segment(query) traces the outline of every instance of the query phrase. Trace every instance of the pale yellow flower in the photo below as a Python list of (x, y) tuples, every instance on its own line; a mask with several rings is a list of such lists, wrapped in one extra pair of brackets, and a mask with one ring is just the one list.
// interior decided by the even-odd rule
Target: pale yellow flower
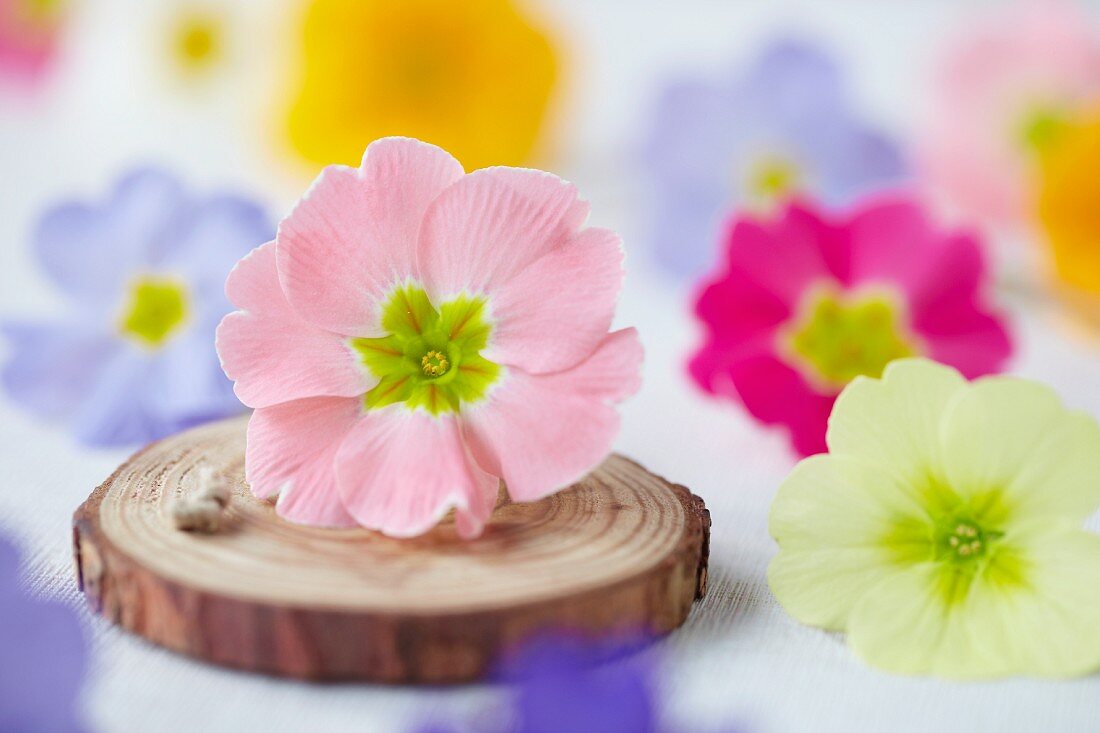
[(802, 460), (782, 485), (772, 507), (770, 530), (781, 547), (767, 574), (772, 591), (788, 612), (804, 623), (847, 632), (850, 646), (869, 663), (892, 671), (957, 678), (976, 678), (1023, 674), (1058, 677), (1084, 674), (1100, 668), (1100, 536), (1082, 530), (1082, 522), (1100, 507), (1100, 428), (1090, 415), (1067, 410), (1052, 390), (1033, 382), (1005, 377), (985, 377), (970, 384), (954, 370), (927, 360), (903, 359), (888, 365), (881, 380), (858, 377), (838, 396), (826, 436), (830, 452)]

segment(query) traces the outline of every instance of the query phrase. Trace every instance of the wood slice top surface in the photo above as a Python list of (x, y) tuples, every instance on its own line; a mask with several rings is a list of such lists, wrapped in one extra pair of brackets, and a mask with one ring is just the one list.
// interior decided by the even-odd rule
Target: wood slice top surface
[[(709, 517), (700, 499), (616, 454), (574, 486), (538, 502), (498, 506), (480, 539), (461, 541), (448, 520), (421, 538), (395, 539), (363, 529), (324, 529), (291, 524), (275, 515), (273, 504), (253, 497), (243, 479), (245, 417), (202, 426), (152, 445), (130, 459), (81, 506), (74, 518), (78, 578), (91, 606), (123, 626), (166, 646), (222, 664), (299, 677), (441, 682), (474, 679), (486, 673), (497, 654), (526, 635), (552, 629), (571, 629), (600, 636), (667, 632), (684, 621), (693, 600), (704, 593)], [(212, 470), (229, 479), (233, 491), (220, 529), (211, 535), (176, 530), (169, 511), (173, 500), (197, 489), (198, 476)]]

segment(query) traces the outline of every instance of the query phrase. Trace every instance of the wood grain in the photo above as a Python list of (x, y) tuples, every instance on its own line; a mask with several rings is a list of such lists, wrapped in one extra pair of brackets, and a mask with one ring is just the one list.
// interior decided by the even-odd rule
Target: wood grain
[[(480, 539), (461, 541), (448, 520), (425, 536), (398, 541), (363, 529), (322, 529), (289, 524), (275, 515), (272, 504), (252, 497), (243, 479), (244, 417), (200, 427), (154, 444), (135, 455), (91, 495), (74, 515), (74, 549), (79, 583), (91, 608), (123, 627), (166, 647), (215, 663), (243, 669), (307, 679), (359, 679), (385, 682), (448, 683), (484, 677), (500, 653), (535, 633), (562, 629), (603, 637), (667, 633), (684, 622), (694, 601), (705, 593), (710, 518), (702, 500), (616, 454), (572, 488), (535, 503), (500, 505)], [(175, 530), (168, 510), (172, 501), (191, 490), (198, 474), (215, 470), (232, 481), (232, 496), (219, 532), (207, 535)]]

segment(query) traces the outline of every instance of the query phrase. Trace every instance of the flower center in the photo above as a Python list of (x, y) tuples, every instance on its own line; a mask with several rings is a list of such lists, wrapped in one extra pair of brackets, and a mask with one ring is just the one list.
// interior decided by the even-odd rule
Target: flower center
[(441, 352), (434, 350), (430, 350), (422, 357), (421, 362), (422, 369), (425, 375), (436, 377), (440, 376), (446, 373), (449, 367), (449, 363), (445, 356)]
[(177, 65), (183, 72), (200, 72), (213, 65), (220, 55), (222, 48), (222, 31), (220, 19), (204, 14), (187, 14), (177, 20), (177, 24), (173, 30), (173, 50)]
[(992, 583), (1004, 589), (1023, 587), (1027, 580), (1028, 563), (1013, 544), (1004, 541), (1005, 532), (1001, 530), (1011, 511), (1002, 491), (996, 488), (961, 495), (941, 480), (930, 478), (912, 487), (922, 510), (895, 518), (882, 540), (882, 546), (893, 562), (903, 567), (933, 563), (936, 569), (933, 575), (937, 595), (947, 609), (966, 600), (974, 582)]
[(983, 554), (986, 549), (986, 539), (982, 530), (977, 524), (969, 521), (961, 521), (953, 527), (942, 532), (939, 541), (941, 555), (945, 555), (956, 561), (964, 561), (973, 559)]
[(133, 281), (119, 326), (122, 335), (144, 346), (155, 348), (162, 346), (185, 322), (187, 314), (187, 292), (182, 284), (172, 279), (143, 276)]
[(793, 162), (781, 156), (766, 155), (754, 162), (750, 168), (747, 183), (747, 191), (750, 198), (768, 202), (780, 199), (793, 191), (800, 185), (802, 176), (799, 167)]
[(65, 4), (64, 0), (24, 0), (15, 4), (16, 19), (32, 23), (47, 23), (58, 17), (63, 9)]
[(388, 335), (377, 338), (352, 338), (348, 344), (359, 355), (361, 364), (378, 379), (378, 384), (364, 396), (365, 409), (374, 409), (401, 402), (411, 409), (423, 408), (434, 414), (459, 411), (462, 404), (481, 400), (500, 374), (500, 366), (482, 357), (480, 353), (488, 343), (491, 327), (486, 318), (486, 300), (462, 295), (435, 308), (419, 285), (408, 285), (396, 288), (382, 309), (382, 324)]
[(1066, 127), (1068, 114), (1064, 110), (1056, 106), (1051, 105), (1035, 106), (1023, 116), (1019, 126), (1019, 138), (1024, 148), (1033, 153), (1040, 152), (1049, 146)]
[(847, 295), (826, 288), (815, 295), (790, 327), (781, 332), (781, 352), (787, 352), (791, 361), (826, 391), (837, 391), (857, 376), (879, 377), (887, 364), (892, 360), (919, 353), (915, 341), (903, 326), (900, 309), (895, 299), (888, 294)]

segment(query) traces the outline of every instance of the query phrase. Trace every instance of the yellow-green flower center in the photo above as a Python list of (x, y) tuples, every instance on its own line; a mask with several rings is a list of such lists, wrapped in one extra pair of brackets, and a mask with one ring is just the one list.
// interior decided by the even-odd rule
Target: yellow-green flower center
[(448, 371), (449, 363), (445, 356), (439, 351), (431, 350), (424, 355), (421, 360), (422, 369), (425, 375), (435, 377), (441, 376)]
[(985, 553), (988, 541), (981, 527), (974, 522), (962, 520), (957, 523), (949, 522), (947, 527), (940, 532), (939, 541), (940, 556), (955, 562), (964, 562), (976, 559)]
[(500, 366), (481, 356), (480, 352), (488, 343), (491, 327), (486, 319), (486, 303), (484, 299), (462, 295), (435, 308), (423, 289), (414, 284), (396, 288), (382, 309), (382, 324), (388, 335), (376, 338), (353, 338), (349, 344), (360, 357), (361, 363), (380, 381), (364, 398), (365, 408), (372, 409), (401, 402), (412, 408), (423, 407), (433, 414), (459, 411), (462, 404), (481, 400), (500, 374)]
[(1026, 563), (1011, 545), (1005, 543), (1002, 529), (1011, 513), (1002, 491), (994, 488), (966, 500), (940, 480), (929, 479), (915, 491), (923, 510), (921, 514), (897, 518), (882, 539), (882, 546), (892, 561), (905, 567), (933, 561), (937, 568), (936, 580), (938, 593), (945, 606), (951, 606), (965, 599), (973, 582), (978, 578), (1001, 587), (1019, 587), (1025, 583)]
[(187, 73), (194, 73), (204, 71), (215, 63), (222, 54), (222, 23), (216, 16), (199, 13), (188, 13), (178, 19), (173, 30), (173, 53), (178, 68)]
[(770, 202), (780, 199), (796, 190), (802, 181), (801, 171), (795, 163), (783, 157), (771, 155), (767, 155), (754, 162), (750, 167), (747, 180), (747, 191), (749, 198), (766, 202)]
[(66, 4), (66, 0), (24, 0), (15, 4), (16, 19), (34, 23), (45, 24), (56, 19), (60, 14)]
[(188, 298), (186, 288), (174, 279), (142, 276), (132, 282), (119, 326), (122, 335), (150, 348), (160, 347), (184, 324), (188, 311)]
[(1019, 137), (1023, 146), (1029, 151), (1036, 153), (1040, 152), (1049, 146), (1067, 126), (1068, 118), (1066, 111), (1056, 106), (1037, 106), (1024, 115), (1019, 127)]
[(904, 326), (900, 310), (894, 299), (885, 294), (870, 294), (849, 296), (827, 289), (818, 291), (809, 301), (801, 314), (781, 337), (785, 342), (782, 349), (796, 365), (815, 382), (830, 390), (840, 389), (857, 376), (879, 377), (887, 364), (893, 360), (918, 353), (915, 341)]

